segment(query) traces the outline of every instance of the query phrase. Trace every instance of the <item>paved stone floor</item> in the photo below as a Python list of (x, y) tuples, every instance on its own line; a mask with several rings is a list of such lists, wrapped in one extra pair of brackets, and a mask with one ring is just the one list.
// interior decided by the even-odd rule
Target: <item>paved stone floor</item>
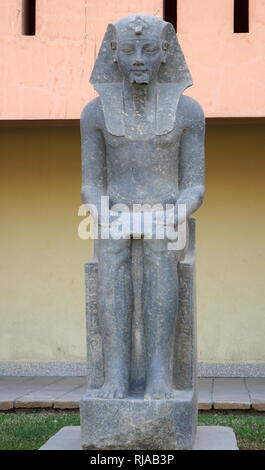
[[(21, 408), (39, 408), (70, 409), (78, 409), (80, 397), (84, 393), (85, 389), (86, 377), (0, 377), (0, 410), (9, 410)], [(259, 411), (265, 411), (265, 378), (199, 378), (198, 406), (199, 410), (208, 410), (212, 409), (221, 410), (244, 410), (253, 409)]]

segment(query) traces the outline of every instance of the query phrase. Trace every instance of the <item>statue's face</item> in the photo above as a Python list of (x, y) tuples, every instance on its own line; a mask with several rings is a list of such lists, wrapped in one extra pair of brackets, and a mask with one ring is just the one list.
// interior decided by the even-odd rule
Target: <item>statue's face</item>
[(143, 39), (134, 39), (126, 41), (125, 40), (118, 42), (117, 46), (116, 55), (115, 57), (119, 67), (124, 77), (132, 84), (147, 84), (156, 78), (160, 66), (164, 59), (164, 52), (159, 41)]

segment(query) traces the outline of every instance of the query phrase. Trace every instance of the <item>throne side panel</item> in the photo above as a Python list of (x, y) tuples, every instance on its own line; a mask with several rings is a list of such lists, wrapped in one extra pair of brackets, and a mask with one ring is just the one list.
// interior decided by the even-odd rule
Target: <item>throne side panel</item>
[(88, 376), (88, 388), (99, 388), (103, 383), (104, 378), (103, 363), (102, 337), (101, 335), (97, 304), (97, 292), (98, 270), (98, 262), (85, 263), (85, 281), (86, 303), (86, 328), (87, 350)]
[(176, 323), (175, 348), (173, 366), (173, 380), (174, 386), (178, 389), (197, 389), (197, 346), (196, 337), (197, 333), (196, 328), (196, 290), (195, 267), (195, 225), (196, 221), (194, 217), (190, 217), (188, 222), (189, 226), (189, 246), (185, 258), (180, 262), (178, 267), (179, 287), (179, 305)]

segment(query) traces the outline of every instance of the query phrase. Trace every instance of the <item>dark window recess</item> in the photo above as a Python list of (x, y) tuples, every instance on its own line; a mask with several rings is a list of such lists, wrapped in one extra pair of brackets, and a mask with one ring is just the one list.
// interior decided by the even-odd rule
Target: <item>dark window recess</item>
[(249, 0), (234, 0), (234, 33), (248, 33), (249, 31)]
[(163, 19), (168, 22), (172, 23), (177, 33), (177, 0), (164, 0), (163, 3)]
[(35, 35), (36, 31), (36, 0), (22, 0), (22, 34), (25, 35)]

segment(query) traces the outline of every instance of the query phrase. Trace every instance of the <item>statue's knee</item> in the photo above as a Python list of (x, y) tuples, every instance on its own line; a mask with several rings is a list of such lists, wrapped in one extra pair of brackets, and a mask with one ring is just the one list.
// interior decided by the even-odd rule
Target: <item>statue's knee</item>
[(177, 266), (179, 259), (179, 253), (176, 251), (168, 249), (168, 240), (151, 240), (151, 244), (148, 240), (144, 246), (144, 258), (146, 263), (150, 265), (154, 264), (162, 266), (164, 265), (169, 266), (167, 265), (172, 265), (172, 267)]
[(104, 263), (108, 262), (110, 265), (110, 270), (112, 265), (116, 263), (120, 264), (122, 262), (127, 263), (130, 259), (131, 253), (130, 246), (130, 242), (127, 240), (104, 240), (101, 245), (99, 249), (99, 257)]
[(147, 258), (152, 257), (152, 258), (157, 257), (159, 257), (167, 255), (168, 253), (167, 241), (165, 240), (146, 240), (144, 243), (144, 254)]

